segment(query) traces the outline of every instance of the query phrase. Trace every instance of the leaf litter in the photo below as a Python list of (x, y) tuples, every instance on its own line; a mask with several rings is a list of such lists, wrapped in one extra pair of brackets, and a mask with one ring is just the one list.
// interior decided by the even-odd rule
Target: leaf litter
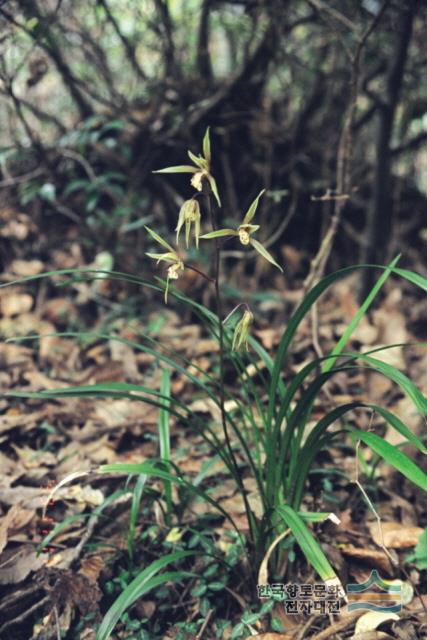
[[(91, 614), (94, 621), (100, 620), (102, 592), (117, 553), (126, 548), (130, 496), (123, 495), (106, 508), (107, 525), (91, 515), (118, 486), (117, 478), (93, 475), (92, 470), (102, 463), (141, 462), (157, 455), (157, 409), (124, 399), (59, 399), (51, 400), (28, 399), (0, 400), (1, 477), (0, 482), (0, 607), (0, 637), (24, 638), (30, 628), (33, 638), (54, 638), (57, 615), (62, 629), (71, 629), (76, 620)], [(155, 356), (135, 350), (114, 340), (102, 342), (94, 335), (85, 341), (74, 337), (46, 335), (69, 330), (91, 303), (95, 294), (91, 284), (75, 283), (72, 298), (54, 295), (50, 289), (41, 302), (32, 286), (0, 290), (0, 332), (4, 339), (30, 335), (47, 336), (24, 343), (4, 342), (0, 343), (0, 388), (32, 391), (111, 381), (139, 382), (158, 390), (161, 383)], [(372, 566), (391, 576), (390, 563), (379, 545), (377, 525), (352, 484), (355, 460), (345, 449), (334, 448), (322, 454), (320, 463), (325, 471), (345, 470), (348, 479), (338, 476), (333, 481), (333, 491), (343, 505), (340, 513), (326, 481), (312, 487), (305, 507), (309, 510), (332, 510), (343, 520), (342, 527), (325, 526), (320, 534), (347, 581), (365, 581)], [(417, 545), (425, 527), (426, 499), (406, 483), (402, 491), (394, 474), (384, 475), (381, 466), (374, 469), (385, 544), (400, 563)], [(112, 330), (121, 338), (137, 340), (151, 323), (151, 337), (160, 339), (165, 347), (193, 361), (192, 374), (200, 375), (198, 368), (210, 372), (217, 347), (196, 324), (187, 323), (177, 314), (169, 310), (145, 316), (144, 322), (117, 317)], [(203, 472), (214, 495), (245, 532), (248, 528), (242, 501), (225, 475), (221, 461), (211, 464), (201, 438), (171, 420), (171, 432), (174, 461), (193, 479)], [(353, 347), (370, 350), (387, 343), (414, 340), (402, 311), (402, 291), (393, 289), (381, 309), (362, 321), (352, 337)], [(394, 388), (370, 371), (335, 379), (331, 391), (336, 401), (355, 399), (382, 401), (419, 432), (423, 427), (422, 417), (413, 413)], [(352, 279), (343, 282), (321, 303), (320, 339), (327, 345), (339, 338), (356, 307)], [(399, 366), (420, 384), (426, 379), (427, 357), (421, 348), (395, 348), (378, 356)], [(207, 398), (193, 398), (191, 386), (181, 375), (173, 374), (172, 393), (181, 395), (197, 413), (219, 423), (218, 407)], [(274, 352), (284, 327), (276, 320), (284, 312), (279, 303), (266, 312), (274, 317), (260, 322), (255, 334), (266, 349)], [(308, 322), (302, 323), (294, 358), (287, 366), (286, 376), (296, 373), (310, 357), (311, 329)], [(2, 280), (39, 273), (43, 266), (36, 260), (14, 260)], [(278, 633), (259, 628), (257, 638), (295, 638), (302, 623), (279, 612), (288, 633)], [(48, 509), (50, 524), (42, 519), (52, 488), (76, 469), (90, 474), (56, 490), (52, 507)], [(181, 517), (184, 526), (207, 514), (207, 504), (192, 500)], [(80, 264), (80, 253), (57, 252), (53, 262), (58, 267)], [(255, 513), (260, 515), (255, 484), (245, 477), (246, 494)], [(60, 529), (46, 552), (37, 553), (47, 531), (58, 524)], [(411, 580), (419, 591), (427, 588), (421, 570), (411, 568)], [(325, 395), (324, 404), (315, 410), (320, 418), (330, 408), (331, 398)], [(229, 525), (218, 520), (215, 532), (225, 545), (224, 531)], [(118, 295), (107, 282), (100, 282), (104, 297)], [(103, 333), (101, 316), (89, 330)], [(156, 607), (152, 600), (143, 600), (148, 611)], [(313, 580), (313, 575), (299, 575), (301, 582)], [(18, 226), (9, 233), (24, 234)], [(90, 637), (90, 624), (82, 637)], [(374, 425), (381, 429), (381, 421), (374, 419)], [(306, 637), (317, 631), (314, 625)], [(161, 485), (152, 483), (152, 491)]]

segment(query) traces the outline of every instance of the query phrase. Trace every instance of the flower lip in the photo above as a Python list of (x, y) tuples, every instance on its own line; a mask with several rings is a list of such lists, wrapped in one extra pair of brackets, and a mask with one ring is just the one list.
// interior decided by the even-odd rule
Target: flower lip
[(194, 173), (191, 179), (191, 184), (197, 191), (201, 192), (203, 188), (203, 180), (209, 179), (208, 178), (209, 173), (205, 170), (201, 170)]
[(251, 237), (250, 239), (251, 234), (258, 230), (259, 229), (259, 225), (246, 224), (241, 224), (238, 228), (238, 233), (240, 241), (243, 245), (247, 245), (250, 243)]
[(179, 271), (184, 269), (184, 265), (182, 261), (178, 261), (173, 264), (169, 267), (167, 272), (168, 274), (168, 278), (171, 279), (178, 279), (179, 277)]

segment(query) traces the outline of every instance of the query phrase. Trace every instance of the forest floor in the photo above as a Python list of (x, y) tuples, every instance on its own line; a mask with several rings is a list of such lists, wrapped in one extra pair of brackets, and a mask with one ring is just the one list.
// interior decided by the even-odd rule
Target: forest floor
[[(9, 640), (64, 638), (95, 639), (95, 628), (118, 593), (151, 559), (189, 543), (201, 552), (207, 539), (228, 550), (234, 543), (227, 525), (197, 500), (187, 501), (180, 511), (178, 493), (173, 496), (177, 506), (176, 521), (168, 525), (158, 504), (162, 485), (153, 481), (142, 499), (130, 547), (129, 518), (134, 493), (126, 490), (126, 475), (97, 473), (100, 464), (120, 462), (137, 463), (158, 456), (158, 408), (123, 398), (8, 398), (9, 391), (37, 392), (75, 385), (127, 382), (160, 389), (161, 371), (155, 356), (105, 336), (110, 335), (139, 342), (147, 335), (207, 372), (216, 372), (217, 344), (197, 322), (173, 304), (161, 307), (161, 299), (105, 281), (63, 283), (68, 278), (55, 276), (0, 289), (0, 382), (2, 393), (0, 400), (0, 639)], [(317, 526), (316, 535), (344, 584), (364, 582), (375, 568), (384, 579), (401, 579), (409, 596), (399, 614), (359, 624), (365, 610), (348, 613), (343, 603), (340, 615), (292, 615), (278, 602), (271, 613), (245, 626), (247, 637), (283, 640), (311, 638), (408, 639), (427, 638), (427, 495), (365, 450), (359, 464), (349, 442), (322, 452), (307, 489), (306, 504), (313, 510), (334, 512), (341, 522)], [(195, 590), (196, 577), (182, 594), (175, 588), (148, 593), (114, 629), (113, 638), (228, 638), (242, 614), (252, 606), (256, 597), (237, 569), (224, 583), (225, 597), (212, 587), (207, 601), (203, 589)], [(367, 351), (383, 345), (426, 341), (427, 301), (405, 284), (397, 281), (387, 283), (383, 299), (352, 335), (351, 350)], [(229, 477), (213, 462), (202, 438), (172, 418), (170, 424), (172, 460), (189, 478), (207, 477), (213, 495), (245, 532), (248, 528), (242, 501)], [(393, 384), (377, 373), (361, 370), (350, 376), (338, 375), (316, 407), (316, 418), (340, 403), (368, 399), (393, 411), (416, 433), (425, 435), (425, 422)], [(324, 352), (328, 353), (357, 310), (355, 275), (336, 284), (319, 305), (318, 338)], [(297, 303), (299, 289), (272, 292), (256, 300), (254, 336), (273, 355), (292, 307)], [(41, 262), (24, 240), (25, 249), (10, 257), (1, 281), (8, 282), (48, 270), (86, 266), (76, 240), (50, 250)], [(427, 353), (424, 346), (397, 347), (378, 355), (404, 372), (423, 392), (427, 392)], [(197, 394), (184, 376), (172, 373), (172, 395), (191, 405), (206, 421), (219, 421), (217, 406)], [(312, 326), (308, 318), (300, 327), (286, 375), (296, 373), (313, 356)], [(316, 577), (298, 555), (288, 571), (294, 582), (314, 584)], [(32, 224), (21, 214), (2, 227), (3, 241), (13, 241), (18, 225)], [(382, 521), (382, 542), (377, 518), (354, 481), (358, 465), (360, 480)], [(257, 499), (253, 480), (248, 475), (244, 482), (255, 512)], [(403, 438), (382, 426), (387, 441), (396, 445)], [(39, 554), (37, 548), (56, 526), (56, 534)], [(421, 455), (406, 446), (404, 450), (421, 465)], [(221, 633), (216, 621), (228, 619), (232, 624)], [(361, 428), (370, 428), (368, 412), (362, 418)], [(239, 379), (226, 380), (231, 391), (239, 385)], [(51, 492), (63, 478), (70, 478), (67, 483)], [(9, 339), (34, 336), (21, 342)], [(196, 634), (190, 624), (199, 621)], [(275, 632), (269, 621), (275, 617)], [(198, 573), (197, 558), (192, 568)]]

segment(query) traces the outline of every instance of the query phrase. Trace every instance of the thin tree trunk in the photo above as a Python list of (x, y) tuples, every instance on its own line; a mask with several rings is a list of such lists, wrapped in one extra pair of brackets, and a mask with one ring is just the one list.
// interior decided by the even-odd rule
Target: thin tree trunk
[(211, 82), (213, 77), (211, 61), (209, 51), (209, 18), (211, 7), (211, 0), (204, 0), (202, 5), (198, 36), (197, 61), (198, 70), (202, 80), (207, 83)]
[[(419, 0), (410, 0), (403, 5), (400, 14), (400, 32), (386, 78), (386, 85), (384, 96), (379, 99), (378, 113), (379, 117), (376, 146), (376, 158), (372, 201), (368, 213), (365, 229), (365, 244), (362, 254), (362, 263), (384, 264), (388, 259), (388, 247), (391, 237), (392, 219), (391, 174), (392, 164), (391, 141), (396, 110), (402, 86), (405, 66), (412, 34), (413, 24)], [(377, 276), (372, 270), (366, 270), (363, 275), (360, 294), (360, 300), (364, 299), (371, 288)]]
[(53, 61), (57, 69), (79, 112), (82, 119), (89, 117), (93, 113), (93, 109), (80, 90), (77, 84), (73, 74), (68, 64), (63, 57), (61, 49), (56, 40), (45, 16), (41, 13), (36, 0), (19, 0), (19, 4), (24, 14), (27, 19), (36, 18), (39, 22), (38, 26), (30, 34), (38, 45), (43, 48)]
[(131, 43), (122, 32), (119, 25), (106, 1), (108, 0), (98, 0), (103, 7), (107, 17), (118, 37), (122, 43), (124, 48), (126, 52), (127, 57), (137, 76), (142, 80), (146, 80), (146, 76), (143, 70), (140, 66), (137, 60), (134, 47)]

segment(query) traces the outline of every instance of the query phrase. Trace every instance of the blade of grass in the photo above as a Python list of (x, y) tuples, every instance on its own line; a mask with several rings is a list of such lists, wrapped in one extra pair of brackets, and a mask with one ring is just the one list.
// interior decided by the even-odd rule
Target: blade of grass
[(237, 533), (239, 533), (237, 526), (233, 519), (221, 505), (204, 491), (198, 488), (192, 483), (179, 476), (176, 476), (162, 469), (155, 467), (153, 463), (145, 462), (136, 464), (132, 463), (117, 463), (106, 465), (102, 465), (98, 468), (100, 473), (110, 473), (143, 474), (168, 481), (179, 486), (184, 487), (191, 492), (210, 504), (224, 516), (231, 524)]
[[(160, 458), (165, 462), (167, 467), (170, 461), (170, 439), (169, 416), (170, 400), (164, 402), (159, 412), (158, 428), (159, 432)], [(170, 526), (173, 512), (172, 495), (172, 487), (170, 482), (165, 481), (164, 486), (167, 511), (166, 514), (166, 524)], [(162, 373), (161, 386), (160, 391), (163, 396), (169, 398), (171, 397), (170, 373), (167, 369), (163, 369)]]
[(338, 280), (360, 269), (372, 269), (389, 270), (406, 279), (423, 289), (427, 291), (427, 279), (419, 275), (409, 271), (395, 268), (364, 264), (345, 268), (331, 274), (324, 278), (308, 292), (304, 299), (292, 316), (278, 346), (274, 363), (269, 391), (268, 416), (268, 424), (270, 429), (273, 419), (277, 395), (276, 394), (285, 358), (287, 354), (289, 346), (297, 330), (299, 325), (313, 304), (328, 287)]
[(106, 640), (110, 637), (113, 630), (123, 613), (141, 597), (155, 587), (168, 582), (175, 582), (181, 580), (185, 577), (194, 575), (183, 571), (171, 572), (167, 572), (158, 576), (156, 574), (168, 565), (179, 561), (190, 556), (195, 555), (195, 552), (187, 551), (179, 551), (174, 553), (168, 554), (154, 561), (139, 574), (124, 590), (111, 606), (105, 615), (99, 628), (96, 636), (96, 640)]
[[(394, 266), (395, 266), (400, 258), (400, 254), (391, 261), (370, 292), (349, 324), (341, 337), (331, 352), (331, 356), (337, 355), (341, 353), (345, 347), (354, 331), (373, 302), (382, 287), (391, 274)], [(331, 369), (336, 361), (332, 359), (325, 361), (322, 368), (323, 373)]]
[(127, 540), (128, 544), (128, 549), (130, 560), (133, 561), (135, 544), (136, 525), (139, 512), (141, 499), (144, 487), (146, 483), (148, 476), (144, 474), (140, 474), (137, 478), (135, 486), (132, 492), (132, 501), (129, 518), (129, 523)]
[(325, 582), (337, 584), (341, 587), (341, 583), (337, 575), (325, 555), (322, 549), (300, 516), (288, 505), (281, 505), (275, 510), (285, 523), (291, 530), (306, 559), (313, 567), (318, 574)]
[(351, 432), (355, 437), (363, 442), (388, 463), (396, 469), (412, 482), (427, 492), (427, 475), (422, 469), (400, 450), (372, 432), (367, 432), (352, 428)]

